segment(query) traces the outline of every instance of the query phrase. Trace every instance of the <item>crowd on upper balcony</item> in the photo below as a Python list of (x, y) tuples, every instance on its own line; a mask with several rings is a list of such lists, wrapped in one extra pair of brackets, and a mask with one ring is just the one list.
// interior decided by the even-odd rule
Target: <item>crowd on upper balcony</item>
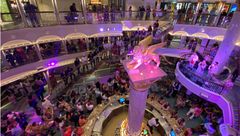
[[(217, 53), (219, 47), (219, 43), (217, 42), (214, 43), (210, 45), (208, 45), (209, 47), (208, 48), (204, 47), (204, 49), (201, 49), (201, 40), (200, 40), (196, 38), (186, 37), (184, 42), (179, 44), (183, 44), (184, 47), (189, 49), (193, 52), (188, 56), (187, 56), (185, 61), (182, 64), (186, 65), (187, 68), (190, 68), (183, 71), (189, 70), (193, 72), (196, 76), (195, 77), (199, 77), (201, 78), (194, 79), (194, 77), (194, 76), (191, 76), (192, 80), (196, 80), (202, 84), (203, 86), (207, 83), (206, 82), (205, 80), (209, 81), (214, 82), (219, 85), (222, 86), (222, 89), (229, 90), (231, 90), (234, 84), (233, 84), (236, 80), (239, 75), (240, 56), (238, 55), (239, 50), (236, 46), (236, 48), (233, 52), (228, 62), (227, 67), (229, 67), (230, 68), (226, 68), (218, 74), (216, 74), (216, 71), (218, 66), (218, 62), (213, 62), (214, 58)], [(202, 50), (204, 51), (199, 51)]]

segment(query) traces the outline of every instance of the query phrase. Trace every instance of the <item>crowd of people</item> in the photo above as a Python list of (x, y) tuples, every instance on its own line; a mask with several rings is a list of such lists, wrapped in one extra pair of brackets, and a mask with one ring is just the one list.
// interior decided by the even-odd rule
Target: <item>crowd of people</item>
[[(215, 8), (214, 6), (210, 11), (208, 8), (209, 7), (201, 7), (197, 13), (196, 22), (197, 24), (202, 25), (211, 25), (213, 26), (215, 24), (219, 26), (226, 26), (230, 21), (232, 17), (234, 12), (231, 12), (227, 13), (226, 10), (222, 11), (223, 12), (218, 14), (222, 14), (220, 16), (220, 18), (217, 23), (216, 21), (217, 15), (218, 15), (216, 6)], [(178, 10), (175, 8), (174, 14), (175, 22), (180, 23), (190, 23), (190, 24), (194, 23), (195, 17), (195, 9), (192, 9), (194, 8), (190, 6), (188, 9), (182, 8)]]
[[(179, 130), (175, 130), (177, 134), (181, 130), (184, 130), (184, 136), (190, 136), (194, 134), (200, 135), (203, 134), (208, 134), (210, 135), (219, 134), (218, 128), (221, 123), (223, 123), (223, 119), (222, 112), (216, 105), (206, 101), (193, 94), (184, 87), (176, 80), (174, 76), (170, 76), (163, 79), (151, 87), (149, 96), (147, 97), (152, 101), (157, 101), (160, 109), (165, 111), (169, 113), (170, 118), (174, 118), (177, 122), (179, 127)], [(201, 121), (197, 126), (193, 126), (188, 128), (186, 126), (189, 120), (194, 120), (199, 118)], [(149, 120), (148, 125), (151, 129), (158, 126), (158, 121), (154, 120), (157, 118)], [(172, 103), (172, 99), (176, 99)], [(183, 116), (182, 113), (186, 113)], [(186, 111), (188, 112), (183, 112)]]
[[(65, 136), (69, 136), (74, 133), (79, 136), (83, 134), (83, 128), (82, 128), (87, 121), (87, 118), (89, 115), (97, 105), (107, 102), (110, 96), (117, 94), (123, 95), (128, 93), (129, 89), (129, 80), (126, 74), (123, 69), (118, 69), (115, 73), (113, 77), (108, 79), (106, 83), (102, 83), (101, 81), (98, 81), (93, 84), (85, 85), (85, 87), (81, 87), (85, 90), (79, 90), (73, 89), (58, 96), (54, 101), (47, 98), (41, 97), (41, 94), (28, 93), (28, 104), (32, 112), (27, 111), (17, 112), (13, 111), (3, 114), (2, 118), (1, 133), (5, 135), (49, 135), (60, 134)], [(36, 85), (38, 85), (39, 91), (43, 89), (42, 81), (36, 79)]]
[(13, 67), (20, 66), (25, 64), (34, 62), (38, 60), (38, 55), (37, 57), (36, 51), (34, 46), (24, 46), (26, 47), (21, 47), (13, 49), (5, 50), (4, 51), (6, 60), (7, 60), (11, 67)]

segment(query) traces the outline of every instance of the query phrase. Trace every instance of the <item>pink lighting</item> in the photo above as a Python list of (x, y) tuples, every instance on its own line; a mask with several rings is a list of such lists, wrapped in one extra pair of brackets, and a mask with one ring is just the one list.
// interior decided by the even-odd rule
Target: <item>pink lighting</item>
[(55, 66), (56, 64), (56, 62), (51, 62), (46, 65), (50, 66)]
[(143, 73), (140, 73), (140, 75), (143, 75)]

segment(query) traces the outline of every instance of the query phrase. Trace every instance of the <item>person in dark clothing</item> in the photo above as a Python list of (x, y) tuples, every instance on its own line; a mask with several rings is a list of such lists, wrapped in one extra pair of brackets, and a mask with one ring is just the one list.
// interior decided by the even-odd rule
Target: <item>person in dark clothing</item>
[(6, 60), (10, 63), (12, 67), (15, 67), (16, 65), (14, 61), (15, 59), (13, 55), (8, 51), (6, 53)]
[(237, 68), (233, 71), (232, 76), (232, 81), (235, 82), (235, 81), (239, 75), (239, 68)]
[(76, 5), (77, 4), (73, 3), (72, 4), (70, 7), (70, 12), (75, 13), (73, 12), (77, 12)]
[(153, 25), (154, 30), (157, 29), (158, 29), (159, 25), (158, 20), (156, 20), (156, 21)]
[(28, 102), (29, 106), (35, 109), (36, 111), (37, 107), (37, 102), (36, 98), (35, 98), (30, 94), (28, 97)]
[(76, 112), (73, 112), (71, 117), (71, 121), (74, 122), (75, 127), (79, 126), (78, 120), (79, 122), (79, 116), (78, 112), (74, 111)]
[(80, 75), (80, 61), (78, 57), (77, 57), (74, 62), (74, 64), (78, 72), (78, 75)]
[(39, 23), (39, 21), (38, 21), (36, 13), (38, 9), (37, 8), (35, 5), (31, 4), (29, 3), (31, 2), (27, 2), (25, 6), (24, 5), (24, 9), (28, 18), (29, 18), (33, 27), (40, 26)]
[(70, 19), (69, 17), (68, 22), (77, 22), (78, 20), (78, 16), (77, 12), (76, 5), (77, 4), (73, 3), (72, 4), (69, 9), (70, 9)]

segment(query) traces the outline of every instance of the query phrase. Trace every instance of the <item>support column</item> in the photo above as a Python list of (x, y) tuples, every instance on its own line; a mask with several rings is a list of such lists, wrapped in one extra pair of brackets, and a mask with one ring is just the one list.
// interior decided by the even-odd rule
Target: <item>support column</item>
[(217, 26), (220, 18), (221, 16), (221, 12), (224, 7), (225, 3), (221, 2), (220, 4), (219, 2), (218, 8), (216, 12), (216, 16), (217, 15), (215, 19), (214, 18), (213, 26)]
[(82, 11), (83, 16), (84, 20), (85, 25), (87, 22), (87, 13), (86, 4), (86, 0), (80, 0)]
[(194, 24), (198, 23), (197, 22), (199, 11), (202, 5), (202, 2), (198, 2), (195, 13), (194, 14), (194, 18), (192, 23)]
[(147, 97), (148, 93), (148, 89), (147, 89), (143, 91), (139, 91), (134, 88), (132, 84), (131, 87), (131, 88), (129, 100), (128, 117), (128, 133), (132, 136), (139, 135), (141, 131), (141, 128), (144, 117), (144, 113), (145, 113)]
[(66, 40), (62, 40), (62, 43), (64, 50), (65, 53), (68, 54), (68, 52), (66, 44)]
[(42, 60), (43, 59), (41, 55), (40, 48), (38, 44), (36, 44), (35, 49), (37, 53), (39, 60)]
[(16, 0), (17, 6), (19, 10), (19, 11), (22, 21), (23, 22), (25, 27), (28, 27), (27, 19), (26, 18), (24, 10), (21, 4), (20, 0)]
[(59, 13), (56, 0), (52, 0), (52, 4), (54, 8), (54, 13), (56, 17), (57, 24), (61, 24), (61, 19), (60, 21)]
[(240, 28), (239, 24), (240, 20), (240, 12), (238, 11), (236, 12), (235, 12), (232, 18), (230, 25), (227, 30), (225, 34), (224, 39), (221, 44), (218, 50), (213, 62), (218, 62), (218, 65), (216, 71), (213, 73), (217, 74), (220, 73), (223, 69), (224, 67), (227, 63), (231, 54), (235, 47), (239, 39), (240, 33)]
[(49, 71), (48, 70), (43, 72), (44, 77), (47, 82), (48, 87), (48, 91), (51, 95), (52, 91), (52, 88), (51, 83), (49, 79)]

